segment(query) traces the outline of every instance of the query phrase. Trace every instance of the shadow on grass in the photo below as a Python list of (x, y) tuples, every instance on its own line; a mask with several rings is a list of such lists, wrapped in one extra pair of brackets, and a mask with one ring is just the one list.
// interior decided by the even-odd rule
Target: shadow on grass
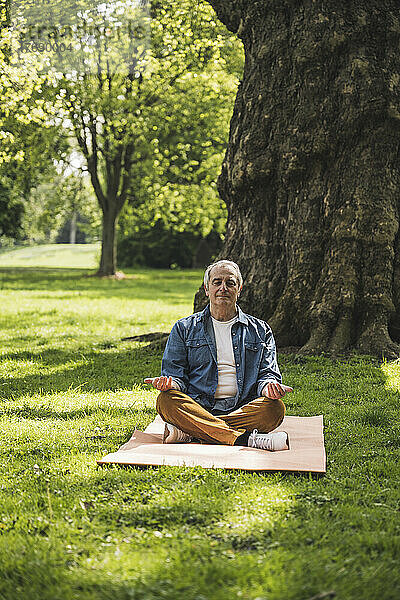
[[(22, 597), (56, 600), (71, 597), (79, 590), (79, 598), (120, 599), (175, 599), (226, 598), (226, 588), (250, 585), (251, 579), (262, 579), (262, 574), (251, 573), (258, 552), (282, 552), (278, 540), (273, 541), (273, 534), (280, 540), (282, 535), (281, 524), (287, 508), (280, 503), (278, 510), (270, 511), (268, 525), (264, 524), (260, 513), (256, 524), (250, 521), (240, 534), (231, 530), (230, 515), (244, 493), (235, 477), (216, 471), (204, 473), (198, 469), (177, 470), (159, 469), (146, 472), (132, 472), (129, 478), (115, 470), (74, 479), (73, 492), (64, 504), (55, 529), (53, 520), (45, 515), (46, 497), (40, 521), (35, 514), (26, 515), (14, 524), (15, 533), (24, 537), (15, 538), (12, 554), (0, 560), (3, 577), (2, 590), (6, 598), (10, 583), (21, 585)], [(273, 498), (282, 494), (282, 485), (275, 486), (276, 478), (271, 478), (269, 485), (258, 491), (260, 498)], [(28, 535), (35, 535), (36, 542), (28, 553), (17, 543)], [(50, 486), (60, 486), (60, 491), (69, 491), (68, 475), (50, 481)], [(259, 482), (246, 475), (247, 491), (252, 497)], [(214, 529), (225, 534), (212, 536)], [(63, 522), (65, 514), (70, 520)]]
[[(124, 416), (134, 414), (136, 409), (134, 405), (125, 409), (113, 407), (111, 408), (104, 404), (94, 408), (90, 407), (68, 411), (55, 411), (48, 407), (44, 406), (40, 406), (36, 408), (26, 405), (14, 409), (9, 407), (5, 408), (0, 407), (0, 416), (17, 417), (27, 419), (32, 419), (37, 421), (49, 419), (50, 420), (78, 420), (89, 416), (106, 414), (112, 414), (113, 417)], [(148, 407), (141, 407), (140, 412), (151, 417), (155, 417), (155, 410)]]
[(48, 373), (42, 372), (16, 377), (4, 378), (0, 390), (0, 398), (16, 400), (23, 396), (46, 392), (51, 394), (76, 390), (80, 393), (87, 392), (95, 393), (125, 389), (132, 389), (132, 385), (138, 385), (148, 390), (148, 386), (143, 386), (143, 380), (155, 367), (159, 372), (162, 350), (154, 351), (153, 347), (146, 347), (141, 348), (117, 350), (112, 349), (96, 350), (83, 348), (80, 352), (75, 352), (59, 350), (47, 350), (35, 352), (16, 352), (5, 354), (2, 358), (8, 360), (22, 360), (39, 361), (32, 368), (41, 371), (57, 366), (57, 371)]
[[(114, 469), (87, 477), (73, 477), (73, 488), (65, 475), (54, 479), (54, 485), (71, 492), (57, 527), (58, 537), (52, 537), (52, 523), (50, 517), (42, 517), (38, 523), (33, 515), (15, 525), (21, 534), (36, 534), (36, 542), (29, 555), (15, 547), (10, 559), (3, 585), (19, 581), (29, 598), (55, 599), (72, 596), (79, 589), (79, 598), (109, 599), (113, 593), (117, 599), (200, 599), (221, 600), (228, 597), (279, 598), (392, 598), (393, 578), (398, 581), (395, 566), (395, 545), (388, 553), (388, 545), (373, 535), (375, 524), (361, 514), (373, 500), (381, 486), (354, 497), (347, 478), (340, 487), (330, 480), (315, 482), (295, 480), (290, 476), (258, 478), (251, 475), (189, 469), (159, 468), (127, 473)], [(389, 567), (379, 574), (376, 567), (380, 543)], [(73, 533), (65, 527), (64, 538), (62, 516), (67, 514)], [(380, 514), (379, 527), (388, 526), (390, 516)], [(361, 563), (364, 575), (360, 579)], [(362, 547), (362, 558), (357, 554)]]
[[(90, 522), (94, 526), (111, 527), (116, 531), (136, 533), (136, 529), (147, 528), (152, 531), (180, 527), (207, 527), (217, 523), (221, 524), (207, 533), (212, 539), (228, 541), (238, 545), (239, 533), (245, 538), (258, 532), (261, 536), (272, 530), (287, 507), (293, 507), (294, 497), (288, 490), (296, 490), (294, 478), (285, 482), (281, 474), (268, 474), (262, 478), (257, 473), (229, 472), (219, 469), (202, 469), (198, 467), (179, 469), (172, 467), (151, 467), (146, 470), (131, 468), (129, 472), (115, 468), (104, 469), (100, 467), (90, 473), (82, 474), (61, 466), (58, 462), (48, 465), (47, 456), (43, 455), (39, 464), (34, 467), (29, 485), (39, 494), (49, 485), (51, 490), (55, 489), (64, 497), (63, 510), (74, 507), (76, 519)], [(247, 500), (254, 503), (250, 519), (245, 506)], [(22, 518), (17, 528), (25, 529), (25, 522)], [(263, 515), (265, 508), (269, 509), (268, 519)], [(246, 490), (241, 486), (246, 481)]]

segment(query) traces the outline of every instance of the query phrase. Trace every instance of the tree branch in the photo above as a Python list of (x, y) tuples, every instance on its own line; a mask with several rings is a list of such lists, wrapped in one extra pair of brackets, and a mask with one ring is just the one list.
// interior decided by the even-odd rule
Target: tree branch
[(88, 172), (89, 172), (93, 188), (100, 206), (103, 212), (107, 209), (107, 200), (102, 190), (98, 174), (98, 158), (96, 142), (93, 142), (93, 136), (92, 139), (92, 153), (90, 151), (85, 133), (86, 129), (86, 125), (85, 125), (82, 112), (80, 112), (79, 116), (81, 123), (81, 128), (72, 116), (72, 120), (76, 138), (86, 160)]
[(148, 107), (153, 106), (165, 95), (161, 92), (169, 87), (182, 75), (190, 70), (194, 65), (190, 64), (183, 69), (179, 72), (171, 77), (170, 79), (161, 90), (160, 94), (157, 93), (160, 88), (160, 86), (157, 88), (150, 94), (142, 99), (142, 105)]
[(123, 164), (122, 181), (121, 189), (118, 195), (118, 207), (120, 211), (125, 203), (131, 179), (132, 156), (134, 151), (134, 145), (135, 144), (131, 143), (126, 146)]

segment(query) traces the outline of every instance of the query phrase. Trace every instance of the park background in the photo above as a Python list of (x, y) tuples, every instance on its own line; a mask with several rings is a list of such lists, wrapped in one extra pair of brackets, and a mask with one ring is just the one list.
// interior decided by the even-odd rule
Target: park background
[[(0, 294), (1, 354), (0, 599), (124, 599), (259, 600), (398, 599), (400, 591), (398, 560), (400, 547), (399, 498), (399, 370), (398, 361), (352, 351), (334, 353), (302, 353), (299, 349), (279, 346), (279, 362), (285, 382), (296, 389), (287, 399), (287, 414), (306, 416), (323, 413), (327, 454), (326, 477), (277, 473), (259, 474), (196, 468), (140, 468), (98, 467), (95, 461), (123, 444), (137, 427), (143, 430), (155, 416), (156, 392), (143, 384), (143, 377), (159, 373), (164, 337), (177, 319), (193, 312), (193, 299), (202, 282), (202, 267), (224, 247), (228, 210), (216, 188), (229, 138), (229, 124), (244, 68), (243, 43), (222, 25), (207, 2), (152, 3), (151, 76), (125, 77), (118, 68), (112, 77), (54, 77), (32, 51), (16, 63), (9, 28), (13, 14), (3, 13), (9, 27), (2, 30), (0, 135)], [(114, 189), (114, 196), (105, 198), (104, 190)]]

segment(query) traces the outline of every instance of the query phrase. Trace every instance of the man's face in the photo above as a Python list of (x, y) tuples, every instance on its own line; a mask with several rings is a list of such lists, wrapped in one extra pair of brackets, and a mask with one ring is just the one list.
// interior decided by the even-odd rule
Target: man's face
[(238, 297), (240, 290), (235, 270), (229, 265), (218, 265), (210, 271), (209, 285), (208, 290), (205, 290), (206, 294), (210, 299), (210, 304), (218, 307), (227, 306), (234, 306)]

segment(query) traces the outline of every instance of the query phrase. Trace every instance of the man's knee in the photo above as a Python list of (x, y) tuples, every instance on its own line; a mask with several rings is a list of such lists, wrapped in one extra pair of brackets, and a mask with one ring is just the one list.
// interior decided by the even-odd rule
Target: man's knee
[(172, 400), (173, 402), (173, 391), (175, 390), (168, 390), (166, 391), (161, 391), (157, 398), (156, 403), (156, 409), (158, 413), (162, 413), (163, 412), (165, 407), (169, 405), (170, 407)]
[(271, 431), (277, 427), (281, 424), (284, 418), (285, 414), (285, 403), (281, 400), (272, 400), (268, 399), (268, 401), (264, 402), (260, 417), (262, 421), (261, 426), (265, 432)]

